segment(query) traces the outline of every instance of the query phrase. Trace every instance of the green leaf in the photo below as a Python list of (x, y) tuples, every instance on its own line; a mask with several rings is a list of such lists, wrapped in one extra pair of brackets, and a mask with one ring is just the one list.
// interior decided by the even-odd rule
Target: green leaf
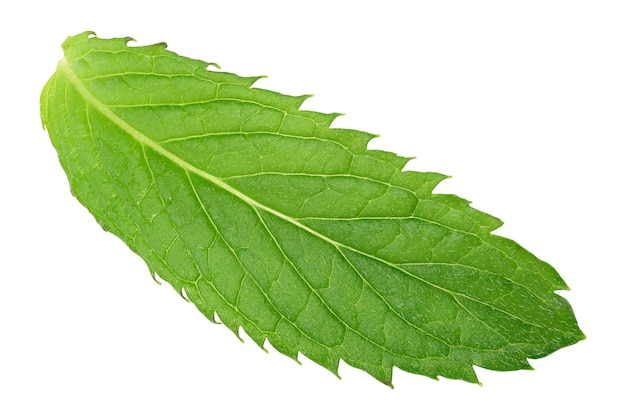
[(359, 131), (329, 128), (336, 115), (299, 110), (307, 96), (294, 97), (251, 87), (257, 78), (207, 70), (207, 63), (179, 56), (167, 50), (165, 44), (129, 48), (129, 38), (99, 39), (89, 32), (66, 39), (64, 57), (41, 95), (41, 115), (74, 194), (104, 228), (118, 236), (158, 274), (214, 322), (214, 315), (237, 335), (241, 327), (261, 347), (267, 339), (279, 352), (296, 359), (300, 353), (337, 374), (340, 359), (391, 385), (393, 367), (434, 378), (440, 376), (478, 382), (473, 365), (500, 371), (530, 368), (527, 358), (540, 358), (583, 339), (568, 301), (553, 292), (568, 288), (556, 271), (511, 240), (491, 234), (502, 222), (470, 207), (468, 202), (453, 195), (431, 193), (445, 175), (401, 170), (409, 159), (387, 152), (366, 149), (373, 135)]

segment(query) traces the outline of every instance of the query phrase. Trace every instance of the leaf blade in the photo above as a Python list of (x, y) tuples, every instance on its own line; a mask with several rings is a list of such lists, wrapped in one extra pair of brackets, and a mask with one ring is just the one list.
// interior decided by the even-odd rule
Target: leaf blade
[(206, 70), (206, 62), (184, 58), (166, 50), (164, 45), (127, 47), (128, 39), (100, 40), (85, 32), (65, 42), (65, 57), (42, 93), (41, 115), (72, 186), (72, 191), (106, 229), (121, 237), (154, 271), (187, 297), (212, 321), (217, 311), (221, 321), (237, 334), (240, 326), (262, 347), (266, 339), (281, 352), (295, 359), (300, 352), (336, 374), (341, 359), (390, 385), (393, 366), (431, 377), (445, 376), (478, 383), (472, 365), (498, 370), (529, 369), (527, 357), (541, 357), (583, 338), (568, 302), (553, 291), (567, 287), (555, 270), (514, 243), (491, 233), (502, 222), (469, 206), (468, 202), (455, 196), (431, 193), (445, 175), (402, 171), (407, 159), (385, 152), (366, 149), (373, 134), (329, 127), (336, 115), (299, 110), (304, 99), (250, 87), (256, 79)]

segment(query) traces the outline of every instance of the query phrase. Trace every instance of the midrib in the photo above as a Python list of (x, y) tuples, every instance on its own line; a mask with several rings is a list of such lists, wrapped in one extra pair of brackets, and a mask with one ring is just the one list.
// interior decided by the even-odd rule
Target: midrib
[[(193, 173), (234, 195), (254, 208), (267, 212), (331, 244), (340, 252), (341, 248), (366, 256), (402, 272), (407, 275), (448, 293), (452, 292), (418, 277), (396, 265), (379, 257), (364, 252), (330, 238), (301, 223), (297, 220), (262, 204), (224, 182), (221, 178), (212, 175), (182, 159), (178, 156), (164, 148), (121, 118), (92, 94), (74, 72), (65, 58), (59, 62), (57, 67), (80, 94), (86, 102), (144, 146), (148, 147), (160, 154), (189, 173)], [(449, 345), (445, 341), (415, 325), (405, 318), (383, 297), (379, 295), (392, 312), (410, 326), (417, 329), (426, 335), (445, 345)], [(378, 294), (380, 293), (364, 279), (367, 284)]]
[[(348, 245), (334, 240), (307, 226), (295, 219), (276, 210), (262, 204), (226, 183), (220, 178), (212, 175), (182, 159), (178, 156), (164, 148), (121, 118), (108, 107), (94, 96), (75, 73), (65, 58), (58, 63), (58, 68), (84, 99), (88, 103), (101, 113), (112, 122), (128, 133), (133, 138), (141, 144), (160, 154), (189, 173), (193, 173), (210, 182), (237, 197), (256, 209), (265, 211), (315, 236), (332, 245), (337, 249), (345, 249), (370, 258), (401, 272), (414, 279), (449, 294), (455, 298), (461, 296), (489, 306), (497, 310), (502, 311), (470, 296), (452, 291), (418, 276), (391, 262)], [(410, 325), (415, 326), (399, 314), (396, 314)], [(395, 312), (394, 308), (383, 298), (386, 304)], [(440, 339), (430, 334), (425, 333), (440, 341)], [(513, 316), (506, 311), (507, 315)]]

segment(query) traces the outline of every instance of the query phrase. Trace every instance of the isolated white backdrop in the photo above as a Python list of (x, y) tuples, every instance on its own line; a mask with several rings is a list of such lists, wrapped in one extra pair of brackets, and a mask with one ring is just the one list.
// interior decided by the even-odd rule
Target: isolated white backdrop
[[(2, 6), (0, 21), (2, 45), (0, 89), (1, 142), (0, 419), (71, 419), (328, 418), (563, 418), (571, 417), (623, 418), (624, 292), (624, 155), (626, 96), (626, 9), (621, 1), (392, 1), (260, 1), (87, 2), (83, 1), (25, 2)], [(223, 69), (243, 75), (269, 75), (256, 86), (291, 94), (314, 93), (303, 108), (347, 114), (334, 124), (381, 134), (370, 146), (417, 158), (408, 168), (454, 175), (436, 189), (472, 200), (475, 206), (506, 221), (497, 233), (515, 240), (556, 267), (573, 289), (563, 293), (572, 304), (588, 340), (531, 363), (536, 371), (500, 373), (477, 369), (484, 387), (444, 379), (437, 381), (396, 371), (393, 391), (344, 363), (340, 368), (341, 380), (302, 357), (302, 367), (268, 347), (266, 354), (249, 340), (243, 345), (225, 327), (211, 324), (166, 285), (155, 285), (142, 261), (117, 238), (104, 232), (69, 193), (68, 183), (38, 117), (38, 94), (63, 54), (59, 46), (66, 36), (93, 29), (101, 37), (133, 36), (141, 45), (164, 41), (177, 53), (220, 63)]]

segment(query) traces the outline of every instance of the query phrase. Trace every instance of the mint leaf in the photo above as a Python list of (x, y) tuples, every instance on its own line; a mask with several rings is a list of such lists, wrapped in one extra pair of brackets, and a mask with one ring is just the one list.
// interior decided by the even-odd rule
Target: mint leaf
[(329, 128), (336, 115), (299, 110), (307, 96), (294, 97), (251, 87), (256, 79), (207, 70), (207, 63), (179, 56), (167, 50), (165, 44), (129, 48), (127, 38), (102, 40), (87, 32), (66, 39), (64, 58), (42, 92), (41, 115), (74, 194), (104, 228), (118, 236), (160, 276), (191, 301), (213, 322), (215, 315), (237, 335), (240, 327), (261, 347), (267, 339), (279, 351), (296, 360), (299, 352), (336, 374), (340, 359), (391, 385), (393, 367), (435, 378), (441, 376), (478, 382), (473, 365), (495, 370), (528, 369), (528, 358), (540, 358), (583, 339), (568, 301), (553, 292), (568, 288), (556, 271), (514, 242), (490, 233), (502, 224), (498, 219), (476, 210), (460, 197), (431, 193), (445, 175), (402, 171), (408, 159), (386, 152), (366, 149), (373, 136), (361, 131)]

